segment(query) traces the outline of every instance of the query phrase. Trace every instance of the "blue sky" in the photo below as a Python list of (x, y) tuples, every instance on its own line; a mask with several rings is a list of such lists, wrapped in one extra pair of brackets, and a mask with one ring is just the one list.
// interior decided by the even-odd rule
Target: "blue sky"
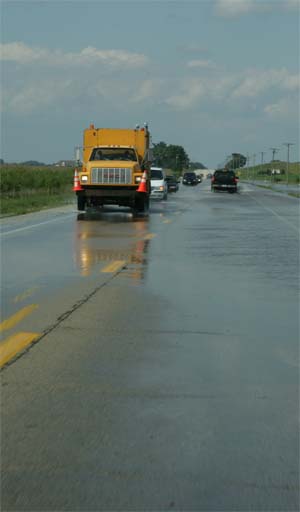
[[(83, 129), (93, 122), (98, 127), (130, 127), (148, 120), (154, 142), (183, 145), (192, 160), (200, 161), (210, 168), (216, 167), (232, 152), (256, 154), (259, 161), (261, 151), (265, 151), (265, 161), (271, 158), (270, 147), (282, 148), (278, 156), (284, 159), (286, 151), (281, 143), (299, 141), (299, 0), (269, 1), (244, 0), (176, 1), (169, 0), (107, 1), (26, 1), (2, 0), (1, 5), (2, 128), (1, 157), (8, 161), (40, 160), (48, 163), (73, 157), (74, 147), (81, 144)], [(293, 146), (290, 160), (299, 160), (299, 147)]]

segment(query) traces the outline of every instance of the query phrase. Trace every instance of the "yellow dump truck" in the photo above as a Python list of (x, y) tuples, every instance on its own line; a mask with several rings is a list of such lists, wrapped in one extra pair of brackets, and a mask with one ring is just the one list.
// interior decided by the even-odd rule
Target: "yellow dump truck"
[(146, 212), (149, 206), (150, 186), (150, 172), (144, 174), (144, 170), (149, 171), (151, 163), (150, 136), (147, 124), (143, 126), (130, 129), (96, 128), (92, 125), (84, 130), (83, 141), (83, 163), (77, 174), (77, 184), (74, 188), (77, 196), (78, 210), (83, 211), (90, 207), (96, 207), (108, 204), (113, 204), (130, 207), (133, 211)]

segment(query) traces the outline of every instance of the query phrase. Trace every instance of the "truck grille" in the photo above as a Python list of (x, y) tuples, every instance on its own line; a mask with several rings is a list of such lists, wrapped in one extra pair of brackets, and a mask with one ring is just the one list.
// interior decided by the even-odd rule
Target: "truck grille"
[(132, 184), (132, 170), (129, 168), (92, 168), (92, 172), (91, 181), (92, 184)]

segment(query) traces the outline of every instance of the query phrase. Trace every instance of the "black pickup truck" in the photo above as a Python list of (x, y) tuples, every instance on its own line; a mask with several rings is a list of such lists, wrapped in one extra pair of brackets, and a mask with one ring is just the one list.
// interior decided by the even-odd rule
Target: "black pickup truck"
[(233, 171), (229, 171), (225, 169), (221, 170), (219, 170), (215, 171), (211, 179), (211, 189), (214, 193), (217, 190), (224, 190), (232, 193), (237, 192), (237, 185), (238, 179)]

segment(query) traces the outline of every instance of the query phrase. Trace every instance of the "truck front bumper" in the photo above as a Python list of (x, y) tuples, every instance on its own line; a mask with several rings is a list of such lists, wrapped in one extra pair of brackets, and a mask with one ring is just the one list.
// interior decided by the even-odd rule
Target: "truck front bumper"
[(111, 187), (105, 186), (82, 186), (82, 191), (78, 194), (82, 194), (86, 197), (134, 197), (137, 192), (138, 186), (115, 186)]

